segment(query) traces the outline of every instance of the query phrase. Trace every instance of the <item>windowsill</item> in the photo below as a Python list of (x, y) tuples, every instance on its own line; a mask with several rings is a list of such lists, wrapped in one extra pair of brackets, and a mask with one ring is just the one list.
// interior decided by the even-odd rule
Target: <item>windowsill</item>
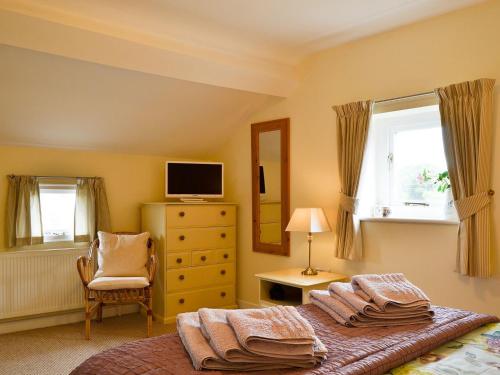
[(50, 242), (44, 244), (28, 246), (8, 248), (0, 249), (0, 254), (24, 253), (28, 252), (32, 252), (36, 253), (43, 252), (58, 251), (77, 250), (88, 249), (90, 245), (88, 242), (79, 242), (75, 243), (67, 241), (69, 242), (50, 243)]
[(388, 217), (361, 217), (359, 221), (366, 222), (377, 222), (400, 223), (428, 224), (430, 224), (458, 225), (459, 221), (455, 218), (427, 218), (405, 217), (390, 216)]

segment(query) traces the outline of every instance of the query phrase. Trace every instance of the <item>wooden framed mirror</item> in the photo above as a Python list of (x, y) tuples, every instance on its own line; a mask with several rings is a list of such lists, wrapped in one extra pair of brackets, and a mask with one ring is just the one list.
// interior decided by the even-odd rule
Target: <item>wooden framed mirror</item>
[(289, 193), (290, 189), (289, 178), (289, 118), (251, 124), (252, 179), (252, 229), (253, 251), (258, 252), (286, 256), (290, 256), (290, 242), (289, 233), (285, 231), (289, 218)]

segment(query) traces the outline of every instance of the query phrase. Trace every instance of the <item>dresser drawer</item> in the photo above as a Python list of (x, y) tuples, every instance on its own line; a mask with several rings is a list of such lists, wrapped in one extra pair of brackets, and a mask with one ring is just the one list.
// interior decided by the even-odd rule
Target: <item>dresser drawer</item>
[(191, 265), (191, 253), (189, 252), (185, 252), (181, 253), (177, 253), (167, 254), (167, 269), (171, 269), (178, 268), (187, 267)]
[(281, 222), (281, 204), (279, 203), (262, 203), (260, 206), (260, 222), (262, 223)]
[(218, 307), (235, 305), (235, 289), (233, 285), (195, 291), (183, 292), (168, 294), (166, 295), (167, 309), (167, 316), (174, 316), (182, 312), (195, 311), (203, 307)]
[(232, 249), (219, 249), (215, 250), (215, 253), (216, 263), (221, 263), (234, 262), (235, 260), (235, 250), (234, 248)]
[(167, 275), (166, 279), (167, 283), (166, 292), (172, 292), (193, 289), (199, 289), (218, 285), (234, 283), (235, 277), (235, 267), (234, 263), (225, 263), (216, 265), (193, 267), (182, 269), (167, 270)]
[(231, 248), (235, 246), (235, 227), (216, 227), (214, 228), (187, 228), (171, 229), (167, 231), (166, 241), (167, 243), (167, 251), (169, 252), (173, 251), (202, 249)]
[(279, 223), (268, 223), (264, 224), (260, 224), (260, 241), (264, 243), (280, 243), (281, 241), (281, 224)]
[(231, 226), (235, 225), (236, 217), (236, 207), (228, 205), (213, 205), (209, 206), (203, 205), (198, 206), (194, 205), (176, 205), (174, 206), (167, 206), (167, 227), (171, 228), (180, 227), (199, 227), (222, 226)]
[(198, 266), (209, 265), (217, 263), (216, 254), (216, 250), (199, 250), (197, 251), (193, 251), (192, 254), (192, 266)]

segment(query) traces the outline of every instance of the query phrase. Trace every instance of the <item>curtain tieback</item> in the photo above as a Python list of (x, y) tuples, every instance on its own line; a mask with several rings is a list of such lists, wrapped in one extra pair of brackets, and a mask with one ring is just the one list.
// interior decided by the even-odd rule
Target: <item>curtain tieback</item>
[(358, 203), (358, 199), (355, 198), (347, 195), (343, 193), (340, 193), (340, 199), (339, 203), (342, 208), (346, 211), (352, 213), (353, 215), (356, 214)]
[(461, 222), (462, 221), (478, 212), (488, 205), (491, 201), (491, 196), (495, 194), (493, 190), (483, 192), (479, 193), (454, 201), (458, 216)]

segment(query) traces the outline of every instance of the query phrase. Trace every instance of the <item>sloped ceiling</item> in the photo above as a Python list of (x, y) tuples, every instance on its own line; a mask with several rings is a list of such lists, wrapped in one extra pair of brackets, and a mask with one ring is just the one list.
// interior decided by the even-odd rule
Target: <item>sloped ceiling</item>
[(234, 126), (241, 124), (250, 114), (279, 99), (265, 95), (201, 84), (109, 67), (12, 47), (0, 46), (0, 143), (9, 144), (51, 146), (185, 157), (202, 157), (209, 156), (226, 142)]
[(76, 27), (91, 29), (108, 34), (118, 31), (122, 37), (132, 37), (132, 34), (154, 36), (166, 44), (174, 39), (186, 46), (203, 47), (248, 58), (254, 58), (287, 64), (295, 64), (312, 52), (331, 47), (352, 40), (478, 3), (485, 0), (251, 0), (104, 0), (5, 0), (4, 8)]
[(299, 63), (309, 54), (348, 41), (484, 1), (481, 0), (156, 0), (0, 0), (0, 143), (94, 149), (127, 152), (193, 157), (210, 155), (227, 141), (234, 127), (244, 123), (255, 112), (290, 95), (299, 83)]

